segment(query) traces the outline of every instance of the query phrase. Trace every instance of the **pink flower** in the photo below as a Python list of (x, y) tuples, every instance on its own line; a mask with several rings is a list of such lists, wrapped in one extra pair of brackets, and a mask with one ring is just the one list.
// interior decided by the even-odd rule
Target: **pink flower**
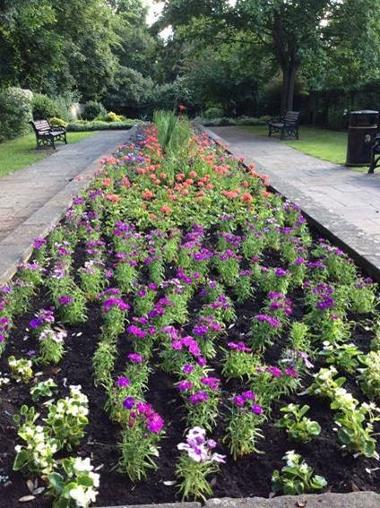
[(164, 421), (161, 416), (157, 413), (154, 413), (148, 417), (147, 420), (147, 428), (149, 432), (157, 434), (161, 432), (164, 426)]

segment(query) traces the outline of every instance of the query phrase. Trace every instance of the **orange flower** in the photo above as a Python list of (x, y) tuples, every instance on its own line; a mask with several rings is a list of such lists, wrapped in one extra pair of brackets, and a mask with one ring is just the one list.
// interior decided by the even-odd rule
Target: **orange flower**
[(252, 203), (253, 199), (252, 195), (249, 193), (248, 192), (244, 193), (241, 197), (241, 200), (246, 203)]
[(113, 203), (116, 203), (120, 201), (121, 199), (119, 195), (115, 194), (108, 194), (105, 196), (107, 200)]
[(143, 199), (148, 200), (149, 200), (153, 199), (154, 195), (155, 194), (151, 191), (147, 189), (142, 193), (142, 195)]
[(192, 170), (191, 172), (190, 170), (189, 176), (192, 178), (196, 178), (198, 176), (196, 171)]
[(147, 173), (147, 172), (146, 168), (142, 167), (139, 167), (139, 169), (138, 167), (136, 171), (139, 175), (143, 175)]
[(167, 205), (165, 205), (160, 208), (160, 210), (161, 212), (167, 215), (170, 215), (172, 213), (172, 209)]
[(112, 185), (112, 179), (108, 177), (107, 177), (102, 180), (102, 182), (103, 186), (108, 187)]
[(131, 187), (131, 182), (129, 180), (127, 176), (125, 176), (121, 181), (121, 186), (125, 187), (126, 188), (127, 188)]

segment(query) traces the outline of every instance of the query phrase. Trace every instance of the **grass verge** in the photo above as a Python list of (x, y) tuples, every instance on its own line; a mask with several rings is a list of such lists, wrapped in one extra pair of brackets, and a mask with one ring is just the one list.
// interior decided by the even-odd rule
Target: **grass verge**
[[(0, 144), (0, 177), (11, 173), (15, 171), (26, 167), (45, 158), (53, 152), (49, 149), (39, 150), (35, 150), (35, 135), (31, 133), (9, 141)], [(95, 134), (94, 132), (71, 132), (67, 134), (68, 143), (76, 143)]]

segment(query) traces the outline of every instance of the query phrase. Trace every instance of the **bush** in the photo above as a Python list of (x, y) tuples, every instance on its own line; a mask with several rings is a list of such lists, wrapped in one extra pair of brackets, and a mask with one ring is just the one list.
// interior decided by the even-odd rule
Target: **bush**
[(54, 118), (50, 118), (49, 121), (50, 125), (54, 127), (60, 127), (67, 128), (68, 123), (62, 119), (57, 117), (52, 117)]
[(51, 118), (56, 117), (60, 117), (64, 116), (63, 108), (53, 99), (43, 94), (34, 94), (32, 104), (33, 112), (33, 116), (34, 120), (39, 120)]
[(81, 116), (84, 120), (91, 121), (95, 120), (98, 117), (103, 117), (107, 114), (106, 110), (102, 104), (98, 102), (94, 101), (88, 101), (84, 106), (84, 108)]
[(203, 115), (203, 117), (207, 119), (211, 119), (222, 118), (224, 115), (224, 109), (220, 106), (213, 106), (211, 107), (207, 108)]
[(93, 121), (78, 121), (69, 123), (67, 127), (67, 131), (78, 132), (92, 131), (103, 130), (114, 130), (129, 129), (135, 125), (143, 122), (132, 119), (127, 119), (121, 122), (117, 122)]
[(14, 138), (27, 132), (28, 130), (28, 123), (32, 118), (32, 99), (33, 95), (31, 91), (21, 89), (19, 88), (13, 87), (0, 91), (0, 142), (5, 140)]
[(106, 114), (104, 118), (104, 121), (109, 122), (121, 122), (125, 120), (125, 117), (122, 115), (118, 115), (112, 111)]

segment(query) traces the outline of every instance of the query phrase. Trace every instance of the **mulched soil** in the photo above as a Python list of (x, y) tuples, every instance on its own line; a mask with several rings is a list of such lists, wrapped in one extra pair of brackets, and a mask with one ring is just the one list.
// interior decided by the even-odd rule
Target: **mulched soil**
[[(172, 483), (175, 479), (175, 466), (178, 455), (176, 445), (183, 440), (185, 428), (185, 413), (174, 385), (177, 380), (165, 374), (155, 365), (150, 380), (150, 388), (147, 398), (164, 418), (167, 425), (165, 438), (162, 442), (157, 471), (151, 473), (147, 480), (135, 485), (117, 471), (119, 427), (111, 422), (104, 411), (105, 396), (103, 390), (93, 386), (91, 359), (96, 347), (102, 321), (98, 305), (89, 305), (87, 324), (68, 328), (67, 351), (59, 367), (40, 369), (44, 374), (43, 379), (52, 376), (61, 388), (59, 395), (68, 395), (64, 387), (70, 384), (81, 384), (90, 401), (90, 421), (86, 436), (77, 452), (83, 457), (90, 456), (94, 465), (101, 466), (101, 485), (97, 506), (172, 502), (180, 500)], [(268, 497), (271, 489), (271, 476), (274, 469), (283, 467), (282, 457), (287, 450), (296, 449), (317, 473), (326, 477), (329, 490), (336, 492), (349, 492), (357, 490), (370, 490), (380, 492), (380, 472), (377, 461), (343, 454), (338, 445), (333, 427), (333, 417), (327, 402), (309, 396), (292, 396), (283, 400), (281, 404), (293, 401), (310, 404), (310, 417), (318, 421), (322, 428), (321, 435), (311, 443), (303, 445), (289, 441), (284, 431), (274, 426), (274, 421), (279, 417), (279, 404), (275, 405), (272, 419), (264, 425), (263, 431), (265, 438), (258, 443), (261, 453), (234, 462), (230, 456), (212, 482), (215, 497), (240, 497), (259, 496)], [(12, 463), (14, 459), (14, 447), (17, 440), (16, 428), (12, 419), (22, 404), (32, 404), (29, 394), (29, 386), (11, 384), (1, 389), (0, 414), (0, 430), (2, 437), (0, 449), (0, 508), (27, 506), (42, 508), (52, 505), (43, 495), (30, 503), (20, 504), (19, 499), (29, 494), (25, 478), (19, 473), (12, 472)], [(12, 354), (21, 357), (38, 348), (36, 340), (30, 337), (26, 331), (29, 322), (36, 311), (49, 306), (49, 298), (43, 288), (33, 300), (30, 311), (17, 320), (5, 354), (0, 360), (0, 372), (7, 372), (7, 358)], [(229, 330), (229, 339), (236, 339), (240, 334), (248, 331), (251, 316), (261, 307), (262, 299), (260, 295), (250, 303), (236, 307), (238, 317), (235, 327)], [(364, 327), (368, 316), (348, 316), (358, 323), (353, 329), (352, 340), (367, 352), (371, 334)], [(119, 338), (119, 370), (132, 346), (126, 334)], [(281, 345), (286, 337), (286, 332), (274, 346), (267, 351), (265, 361), (275, 363), (281, 351)], [(220, 442), (218, 452), (227, 452), (223, 447), (224, 424), (222, 416), (223, 408), (213, 437)], [(294, 314), (296, 318), (303, 315), (302, 292), (298, 290), (290, 295), (295, 304)], [(354, 379), (347, 376), (348, 380), (346, 386), (357, 398), (364, 400)], [(222, 389), (228, 394), (239, 387), (236, 381), (222, 384)], [(217, 357), (211, 364), (220, 375), (220, 363)], [(76, 255), (76, 266), (81, 264), (83, 256), (79, 250)], [(273, 253), (268, 252), (266, 262), (269, 266), (273, 261)], [(193, 310), (200, 306), (196, 299), (191, 305)]]

